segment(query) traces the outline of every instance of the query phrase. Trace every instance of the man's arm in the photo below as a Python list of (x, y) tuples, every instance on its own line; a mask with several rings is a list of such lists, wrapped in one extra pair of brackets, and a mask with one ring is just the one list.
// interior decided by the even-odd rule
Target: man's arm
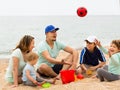
[(70, 62), (66, 62), (63, 60), (58, 60), (54, 58), (52, 58), (47, 50), (46, 50), (42, 52), (43, 57), (47, 60), (48, 60), (48, 62), (56, 64), (64, 64), (71, 65), (71, 63)]
[(64, 49), (64, 51), (68, 52), (69, 53), (73, 56), (72, 59), (72, 65), (70, 69), (76, 69), (76, 68), (78, 61), (78, 54), (77, 50), (74, 49), (68, 46), (67, 45)]
[(42, 56), (51, 63), (58, 64), (60, 64), (62, 62), (59, 60), (54, 59), (56, 58), (52, 58), (47, 50), (46, 50), (42, 52)]

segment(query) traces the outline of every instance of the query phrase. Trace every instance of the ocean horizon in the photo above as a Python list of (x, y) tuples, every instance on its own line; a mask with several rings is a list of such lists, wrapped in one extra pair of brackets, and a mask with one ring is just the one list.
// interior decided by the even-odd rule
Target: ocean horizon
[(31, 35), (35, 37), (35, 48), (41, 41), (45, 40), (45, 35), (44, 28), (48, 25), (55, 25), (55, 26), (60, 28), (61, 29), (57, 31), (58, 35), (57, 36), (57, 40), (59, 40), (74, 48), (79, 49), (77, 48), (82, 48), (86, 45), (85, 44), (84, 40), (90, 35), (95, 35), (101, 42), (104, 46), (108, 46), (110, 42), (114, 39), (120, 39), (120, 34), (119, 36), (120, 30), (120, 15), (93, 15), (84, 17), (72, 16), (0, 16), (0, 58), (10, 54), (12, 49), (14, 49), (16, 45), (23, 36), (29, 34), (27, 35)]

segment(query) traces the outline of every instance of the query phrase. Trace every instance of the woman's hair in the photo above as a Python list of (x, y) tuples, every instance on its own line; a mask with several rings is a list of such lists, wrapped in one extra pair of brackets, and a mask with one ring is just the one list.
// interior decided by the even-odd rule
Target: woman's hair
[(22, 52), (29, 52), (29, 47), (31, 43), (34, 38), (35, 37), (33, 37), (29, 35), (26, 35), (22, 37), (15, 49), (19, 48)]
[(29, 63), (31, 61), (39, 58), (38, 54), (34, 52), (28, 52), (30, 53), (26, 54), (26, 59)]
[(119, 50), (120, 50), (120, 39), (116, 40), (113, 40), (111, 43), (116, 45)]

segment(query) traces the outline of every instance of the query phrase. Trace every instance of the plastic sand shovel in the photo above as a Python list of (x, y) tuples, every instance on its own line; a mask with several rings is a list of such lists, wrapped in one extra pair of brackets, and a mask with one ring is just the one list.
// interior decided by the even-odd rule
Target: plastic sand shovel
[(44, 88), (48, 88), (52, 85), (51, 84), (47, 82), (47, 83), (42, 84), (41, 86)]

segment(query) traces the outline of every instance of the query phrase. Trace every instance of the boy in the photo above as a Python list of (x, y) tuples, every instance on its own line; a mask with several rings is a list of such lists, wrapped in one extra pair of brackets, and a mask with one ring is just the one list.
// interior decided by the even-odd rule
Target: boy
[(79, 61), (80, 65), (79, 67), (81, 68), (78, 68), (78, 72), (81, 73), (86, 72), (86, 74), (88, 69), (93, 71), (97, 69), (98, 68), (102, 67), (105, 63), (106, 62), (105, 58), (103, 54), (97, 47), (95, 43), (96, 37), (97, 36), (90, 36), (85, 40), (86, 44), (86, 48), (85, 46), (81, 52), (80, 59), (80, 63)]

